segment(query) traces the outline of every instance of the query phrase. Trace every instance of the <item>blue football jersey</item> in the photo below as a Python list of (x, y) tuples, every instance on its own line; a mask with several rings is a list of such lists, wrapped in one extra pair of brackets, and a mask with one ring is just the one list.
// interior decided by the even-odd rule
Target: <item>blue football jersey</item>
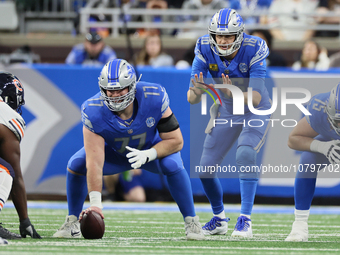
[(340, 139), (340, 137), (331, 126), (331, 124), (329, 123), (327, 114), (325, 110), (328, 98), (329, 98), (330, 94), (330, 92), (326, 92), (328, 93), (323, 93), (315, 95), (309, 102), (307, 106), (308, 111), (312, 114), (310, 115), (306, 115), (306, 118), (311, 127), (319, 134), (320, 134), (331, 139)]
[(127, 146), (141, 150), (150, 148), (161, 140), (156, 126), (169, 105), (169, 99), (165, 89), (158, 84), (143, 82), (139, 82), (136, 86), (136, 94), (134, 102), (134, 112), (132, 117), (127, 120), (123, 120), (106, 106), (99, 93), (84, 102), (82, 106), (82, 122), (85, 127), (91, 131), (103, 137), (107, 145), (111, 147), (122, 156), (129, 152), (124, 148)]
[[(243, 91), (247, 91), (247, 87), (252, 87), (253, 90), (259, 92), (262, 97), (261, 103), (258, 107), (265, 109), (270, 108), (269, 94), (264, 84), (266, 75), (266, 58), (269, 54), (269, 50), (264, 40), (255, 36), (248, 35), (244, 33), (243, 36), (244, 36), (242, 44), (235, 57), (230, 61), (227, 60), (215, 54), (210, 47), (209, 40), (209, 35), (204, 35), (197, 40), (195, 51), (195, 58), (193, 62), (191, 76), (193, 78), (195, 74), (203, 73), (203, 77), (207, 78), (208, 71), (217, 83), (221, 83), (222, 73), (229, 76), (232, 80), (232, 84), (239, 87)], [(226, 97), (217, 89), (223, 103), (227, 109), (232, 110), (232, 99)], [(245, 112), (249, 111), (247, 106), (245, 106)], [(234, 78), (244, 78), (242, 79), (232, 79)], [(217, 79), (221, 80), (218, 82)]]

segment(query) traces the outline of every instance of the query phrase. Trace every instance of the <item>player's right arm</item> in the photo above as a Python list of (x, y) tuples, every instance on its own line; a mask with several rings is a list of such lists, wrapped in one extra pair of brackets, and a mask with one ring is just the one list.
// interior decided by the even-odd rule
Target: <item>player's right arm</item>
[(294, 128), (289, 136), (288, 145), (291, 149), (302, 151), (309, 151), (318, 153), (322, 154), (327, 157), (327, 158), (331, 164), (340, 164), (340, 156), (339, 152), (340, 148), (340, 140), (321, 141), (314, 139), (318, 134), (310, 125), (305, 117), (298, 122), (298, 124)]
[(188, 102), (192, 104), (196, 104), (200, 102), (201, 100), (201, 95), (205, 92), (199, 88), (201, 88), (205, 89), (207, 87), (198, 83), (199, 82), (204, 82), (203, 78), (207, 76), (208, 67), (207, 66), (207, 62), (201, 53), (201, 39), (200, 37), (197, 41), (195, 51), (195, 57), (192, 64), (192, 68), (190, 84), (189, 90), (187, 92), (187, 98)]
[(90, 200), (90, 207), (81, 213), (81, 217), (83, 213), (89, 210), (93, 210), (97, 212), (104, 218), (104, 216), (101, 209), (102, 209), (101, 199), (102, 183), (103, 169), (105, 157), (105, 142), (104, 138), (97, 134), (91, 131), (84, 126), (83, 125), (83, 130), (84, 146), (86, 154), (87, 182), (88, 189)]
[(292, 149), (300, 151), (310, 151), (310, 146), (314, 139), (318, 134), (308, 123), (306, 118), (304, 116), (304, 118), (300, 120), (289, 135), (288, 146)]

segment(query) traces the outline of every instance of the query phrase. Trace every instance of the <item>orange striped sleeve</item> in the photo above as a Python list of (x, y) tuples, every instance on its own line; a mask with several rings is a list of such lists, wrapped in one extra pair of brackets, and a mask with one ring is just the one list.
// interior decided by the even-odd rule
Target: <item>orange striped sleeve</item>
[(0, 172), (2, 168), (4, 170), (10, 175), (11, 175), (8, 169), (4, 166), (0, 164)]
[(11, 120), (16, 124), (16, 125), (19, 129), (21, 133), (21, 137), (23, 138), (24, 137), (24, 133), (19, 123), (14, 119)]

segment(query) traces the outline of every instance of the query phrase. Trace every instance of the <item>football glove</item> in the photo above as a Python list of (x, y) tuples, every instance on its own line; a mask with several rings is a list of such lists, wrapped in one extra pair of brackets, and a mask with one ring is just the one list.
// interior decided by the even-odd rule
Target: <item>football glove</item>
[(19, 226), (20, 233), (22, 238), (26, 238), (26, 235), (28, 235), (32, 237), (33, 238), (41, 239), (41, 237), (36, 231), (34, 227), (31, 223), (29, 218), (23, 219), (25, 220), (20, 221), (20, 228)]
[(147, 163), (156, 159), (157, 157), (157, 151), (153, 148), (146, 150), (140, 150), (126, 146), (126, 150), (127, 148), (130, 152), (125, 156), (128, 158), (129, 163), (131, 163), (131, 167), (134, 169), (138, 169), (139, 168), (143, 165)]
[(340, 140), (334, 140), (326, 142), (319, 141), (314, 139), (310, 146), (310, 150), (313, 152), (317, 152), (322, 154), (325, 155), (331, 164), (339, 164), (340, 162)]

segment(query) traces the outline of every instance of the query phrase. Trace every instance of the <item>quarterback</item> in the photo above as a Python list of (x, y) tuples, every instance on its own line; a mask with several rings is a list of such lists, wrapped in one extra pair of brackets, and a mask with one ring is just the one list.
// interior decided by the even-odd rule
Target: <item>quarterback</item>
[[(191, 81), (187, 94), (188, 102), (192, 104), (199, 103), (206, 87), (203, 83), (207, 81), (208, 71), (213, 79), (211, 86), (215, 83), (231, 84), (237, 86), (243, 91), (244, 99), (244, 115), (233, 115), (233, 96), (230, 90), (225, 88), (217, 90), (223, 105), (213, 105), (210, 110), (211, 118), (206, 130), (207, 135), (204, 143), (200, 166), (214, 166), (220, 164), (235, 142), (238, 142), (236, 157), (237, 167), (246, 166), (255, 166), (257, 154), (263, 145), (269, 125), (265, 120), (270, 119), (270, 115), (259, 116), (252, 113), (248, 107), (248, 97), (252, 97), (253, 106), (262, 110), (270, 109), (271, 104), (268, 92), (265, 86), (266, 66), (265, 60), (269, 53), (268, 48), (264, 40), (244, 33), (244, 23), (242, 18), (234, 9), (224, 8), (213, 15), (208, 28), (209, 33), (201, 37), (197, 40), (195, 51), (195, 57), (192, 64)], [(214, 217), (203, 228), (204, 235), (227, 234), (229, 218), (225, 216), (223, 201), (223, 191), (218, 177), (207, 177), (203, 175), (200, 177), (206, 194), (211, 204)], [(252, 228), (251, 215), (258, 179), (258, 173), (241, 173), (239, 176), (240, 180), (241, 202), (241, 212), (231, 237), (252, 237)], [(211, 125), (217, 118), (226, 119), (235, 123), (247, 123), (253, 119), (261, 120), (266, 124), (259, 127), (254, 127), (239, 125), (215, 125)], [(250, 96), (248, 93), (248, 87), (253, 89)]]

